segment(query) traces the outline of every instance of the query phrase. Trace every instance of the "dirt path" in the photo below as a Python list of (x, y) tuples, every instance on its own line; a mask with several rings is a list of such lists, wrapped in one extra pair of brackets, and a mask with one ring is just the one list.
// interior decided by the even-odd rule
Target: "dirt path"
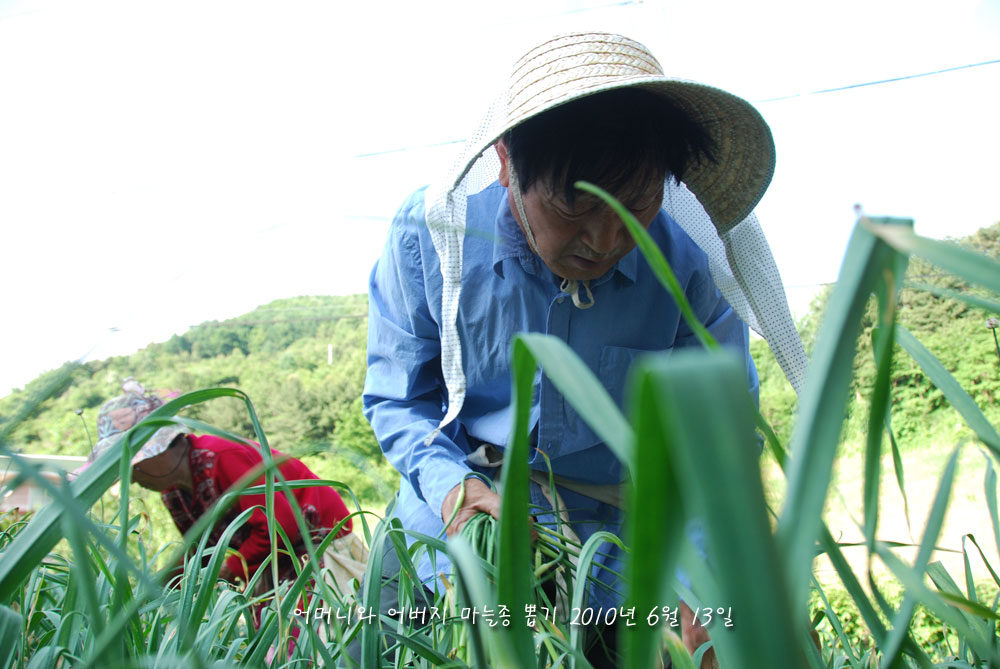
[[(963, 536), (974, 535), (993, 570), (1000, 571), (996, 540), (986, 501), (984, 482), (986, 463), (981, 445), (966, 444), (962, 450), (945, 522), (932, 559), (942, 562), (959, 586), (965, 588), (965, 560), (963, 556)], [(891, 456), (883, 457), (880, 493), (880, 518), (877, 538), (881, 540), (917, 544), (922, 539), (928, 515), (939, 486), (941, 475), (953, 449), (953, 445), (914, 450), (902, 455), (909, 510), (908, 526), (903, 498), (896, 480)], [(835, 464), (832, 488), (826, 504), (825, 519), (833, 535), (843, 543), (864, 542), (864, 534), (859, 526), (863, 517), (863, 480), (862, 455), (858, 453), (839, 457)], [(781, 473), (772, 461), (764, 465), (765, 489), (774, 508), (780, 508)], [(966, 539), (964, 547), (968, 553), (974, 578), (978, 581), (993, 580), (976, 546)], [(844, 553), (861, 582), (865, 584), (866, 548), (844, 547)], [(823, 585), (839, 585), (839, 578), (827, 558), (823, 557), (816, 561), (814, 571)], [(897, 555), (909, 563), (915, 558), (917, 548), (897, 548)], [(876, 557), (873, 569), (877, 581), (890, 576), (888, 571)]]

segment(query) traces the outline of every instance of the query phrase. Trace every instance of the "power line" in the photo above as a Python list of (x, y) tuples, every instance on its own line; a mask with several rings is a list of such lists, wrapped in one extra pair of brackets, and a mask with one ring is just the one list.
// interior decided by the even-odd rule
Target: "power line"
[(958, 71), (961, 70), (989, 65), (1000, 64), (1000, 59), (992, 60), (958, 66), (920, 73), (854, 84), (802, 93), (752, 101), (755, 104), (766, 103), (791, 99), (812, 95), (816, 95), (896, 82)]
[(384, 155), (422, 149), (433, 148), (444, 146), (465, 143), (464, 139), (452, 140), (421, 145), (415, 145), (411, 146), (359, 154), (352, 157), (356, 158), (364, 158)]
[[(754, 104), (761, 104), (835, 92), (845, 91), (865, 87), (885, 84), (943, 74), (968, 69), (992, 65), (1000, 64), (1000, 59), (995, 59), (936, 70), (871, 81), (852, 84), (802, 93), (786, 95), (770, 98), (750, 101)], [(354, 155), (353, 158), (365, 158), (416, 150), (428, 149), (463, 143), (466, 139), (455, 139), (434, 143), (408, 146)], [(616, 4), (631, 4), (626, 2)]]

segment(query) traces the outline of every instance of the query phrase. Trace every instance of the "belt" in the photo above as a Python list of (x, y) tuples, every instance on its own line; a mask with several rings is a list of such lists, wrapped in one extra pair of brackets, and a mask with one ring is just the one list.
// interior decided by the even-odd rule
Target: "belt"
[[(558, 486), (575, 493), (615, 507), (619, 509), (624, 509), (624, 486), (620, 484), (597, 484), (580, 481), (553, 474), (552, 481)], [(496, 446), (486, 443), (482, 443), (475, 451), (467, 456), (467, 460), (474, 465), (485, 468), (499, 468), (503, 463), (503, 454)], [(550, 482), (549, 475), (545, 472), (532, 469), (530, 473), (531, 480), (538, 484), (543, 490), (547, 490)]]

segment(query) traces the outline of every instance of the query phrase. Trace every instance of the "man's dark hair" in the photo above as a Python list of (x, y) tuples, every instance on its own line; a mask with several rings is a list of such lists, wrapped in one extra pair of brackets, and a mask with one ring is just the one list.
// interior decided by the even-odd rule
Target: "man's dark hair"
[(573, 185), (578, 179), (592, 182), (626, 200), (631, 194), (622, 190), (637, 183), (637, 177), (664, 180), (670, 176), (680, 183), (688, 166), (702, 160), (714, 161), (714, 144), (707, 132), (684, 111), (663, 96), (642, 89), (626, 88), (595, 94), (554, 108), (528, 120), (508, 132), (504, 138), (522, 190), (550, 177), (553, 191), (563, 190), (567, 203), (572, 206), (576, 191)]

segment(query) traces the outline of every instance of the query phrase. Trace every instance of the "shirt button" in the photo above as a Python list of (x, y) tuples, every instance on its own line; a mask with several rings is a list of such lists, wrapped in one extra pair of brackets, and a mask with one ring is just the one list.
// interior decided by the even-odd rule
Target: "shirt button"
[(556, 301), (558, 304), (562, 304), (563, 303), (565, 298), (561, 297), (558, 297)]

